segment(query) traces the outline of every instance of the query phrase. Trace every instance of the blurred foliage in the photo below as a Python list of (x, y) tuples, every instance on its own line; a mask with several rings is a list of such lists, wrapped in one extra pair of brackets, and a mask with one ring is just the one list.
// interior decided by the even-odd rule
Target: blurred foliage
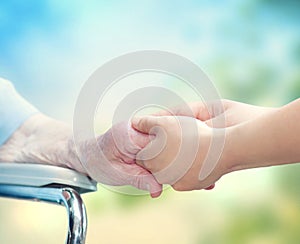
[(208, 243), (212, 244), (216, 243), (229, 244), (251, 243), (272, 244), (283, 244), (287, 243), (292, 244), (300, 243), (300, 234), (298, 230), (299, 226), (298, 220), (300, 215), (299, 205), (295, 206), (288, 205), (284, 207), (290, 208), (290, 213), (292, 210), (292, 215), (288, 216), (282, 216), (282, 209), (274, 204), (267, 202), (259, 206), (255, 206), (250, 209), (247, 207), (237, 208), (235, 212), (232, 213), (233, 218), (228, 217), (226, 223), (228, 224), (215, 236), (212, 232), (204, 238), (200, 237), (199, 239), (199, 243)]
[(274, 84), (274, 75), (273, 68), (269, 65), (264, 64), (258, 60), (252, 61), (251, 63), (245, 64), (243, 68), (238, 66), (238, 72), (241, 74), (236, 74), (236, 70), (232, 67), (232, 63), (229, 63), (224, 60), (217, 63), (214, 71), (218, 84), (218, 88), (222, 95), (222, 96), (230, 99), (247, 103), (257, 103), (266, 97)]
[(290, 198), (300, 203), (300, 186), (299, 181), (300, 169), (300, 165), (295, 164), (297, 165), (291, 165), (280, 167), (280, 170), (276, 171), (276, 174), (273, 176), (276, 177), (276, 182), (281, 192), (288, 196)]
[[(300, 70), (299, 68), (299, 72), (297, 72), (294, 76), (291, 81), (292, 81), (290, 86), (289, 87), (286, 98), (287, 102), (300, 98)], [(299, 58), (300, 60), (300, 57)], [(300, 68), (300, 65), (299, 66)]]

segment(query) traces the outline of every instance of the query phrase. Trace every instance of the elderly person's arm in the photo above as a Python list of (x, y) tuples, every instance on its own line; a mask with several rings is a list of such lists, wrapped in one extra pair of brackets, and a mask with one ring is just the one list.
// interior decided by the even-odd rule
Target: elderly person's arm
[(115, 126), (104, 134), (89, 140), (85, 140), (75, 147), (74, 143), (72, 130), (70, 126), (62, 122), (53, 119), (44, 115), (22, 98), (8, 81), (0, 80), (0, 162), (8, 162), (29, 163), (46, 164), (69, 168), (73, 169), (81, 173), (88, 175), (95, 180), (101, 183), (112, 185), (131, 185), (143, 190), (149, 191), (153, 197), (159, 196), (162, 190), (162, 186), (160, 186), (150, 172), (135, 164), (135, 156), (148, 142), (148, 136), (137, 132), (125, 123), (121, 123)]

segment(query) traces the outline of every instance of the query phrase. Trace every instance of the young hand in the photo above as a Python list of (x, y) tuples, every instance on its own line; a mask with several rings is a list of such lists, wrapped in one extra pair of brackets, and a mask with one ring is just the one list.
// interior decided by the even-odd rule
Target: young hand
[(211, 174), (205, 180), (199, 181), (199, 174), (209, 149), (213, 134), (213, 129), (209, 127), (199, 120), (190, 117), (178, 116), (146, 116), (144, 117), (137, 117), (132, 120), (132, 126), (140, 132), (150, 134), (155, 137), (146, 147), (137, 154), (137, 163), (152, 172), (155, 177), (160, 184), (170, 184), (176, 190), (181, 191), (199, 189), (204, 189), (214, 185), (214, 184), (220, 177), (228, 172), (226, 162), (219, 162)]

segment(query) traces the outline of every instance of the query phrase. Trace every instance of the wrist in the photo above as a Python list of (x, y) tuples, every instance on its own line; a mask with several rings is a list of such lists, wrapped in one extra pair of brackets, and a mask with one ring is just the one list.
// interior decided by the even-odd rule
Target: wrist
[(45, 164), (62, 167), (71, 168), (82, 173), (86, 173), (81, 164), (80, 160), (78, 159), (73, 140), (71, 127), (59, 121), (57, 121), (39, 113), (31, 116), (18, 128), (8, 140), (0, 149), (0, 161), (4, 162), (27, 163)]
[(236, 147), (236, 141), (239, 133), (236, 130), (234, 126), (225, 128), (219, 129), (216, 130), (220, 130), (221, 139), (219, 139), (223, 141), (223, 147), (216, 169), (220, 177), (224, 175), (232, 172), (236, 170), (240, 167), (241, 157)]
[(88, 174), (84, 166), (83, 165), (78, 153), (77, 148), (74, 141), (73, 135), (71, 135), (66, 141), (66, 150), (63, 150), (63, 160), (67, 168), (69, 168), (74, 169), (74, 170), (83, 174), (88, 175)]
[(276, 161), (279, 157), (274, 156), (274, 149), (279, 147), (278, 143), (281, 139), (275, 140), (275, 133), (281, 129), (275, 124), (280, 121), (281, 116), (279, 112), (280, 108), (272, 108), (260, 116), (254, 119), (238, 125), (228, 128), (227, 147), (227, 154), (229, 158), (229, 172), (247, 169), (269, 166), (277, 164)]
[(223, 165), (224, 163), (225, 173), (225, 174), (244, 169), (246, 168), (245, 159), (244, 149), (244, 145), (241, 144), (240, 139), (242, 131), (241, 130), (240, 126), (233, 126), (225, 129), (226, 138), (225, 139), (225, 143), (222, 155), (220, 160)]
[[(207, 181), (212, 181), (208, 183), (213, 183), (224, 175), (233, 171), (235, 162), (239, 161), (236, 159), (237, 155), (235, 153), (232, 141), (232, 127), (227, 128), (217, 128), (209, 129), (206, 135), (204, 133), (200, 134), (200, 147), (198, 151), (197, 161), (201, 166), (201, 174), (200, 178), (206, 179), (205, 175), (207, 175)], [(212, 170), (210, 174), (210, 170)]]
[(75, 141), (73, 136), (69, 142), (69, 158), (75, 158), (73, 162), (69, 162), (75, 170), (89, 176), (91, 178), (96, 181), (101, 182), (107, 182), (110, 180), (105, 178), (106, 177), (102, 170), (102, 166), (106, 166), (107, 159), (105, 157), (105, 149), (107, 148), (102, 145), (106, 143), (103, 135), (98, 136), (95, 138), (88, 139), (88, 137), (82, 133)]

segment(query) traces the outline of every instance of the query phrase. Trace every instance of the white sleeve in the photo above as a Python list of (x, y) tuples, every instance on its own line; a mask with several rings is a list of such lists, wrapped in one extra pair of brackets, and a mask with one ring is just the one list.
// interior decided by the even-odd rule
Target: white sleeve
[(31, 115), (38, 112), (38, 110), (17, 93), (13, 85), (8, 81), (0, 78), (0, 146), (12, 135), (14, 131), (20, 127), (23, 122)]

